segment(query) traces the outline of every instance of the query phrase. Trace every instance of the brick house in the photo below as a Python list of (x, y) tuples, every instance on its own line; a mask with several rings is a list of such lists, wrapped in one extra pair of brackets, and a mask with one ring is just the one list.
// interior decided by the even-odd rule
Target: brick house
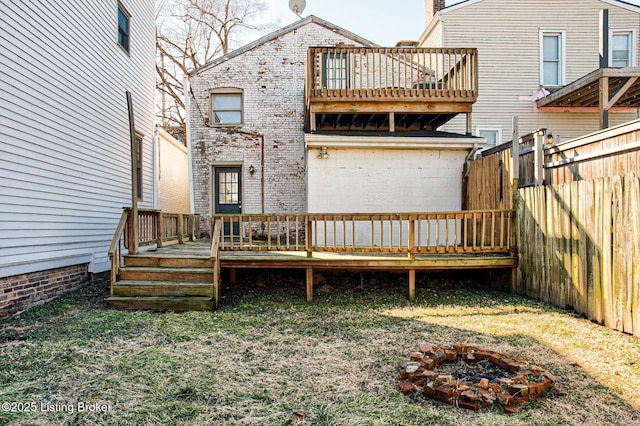
[(382, 48), (352, 33), (311, 15), (189, 73), (190, 94), (187, 104), (195, 213), (201, 214), (203, 232), (210, 231), (209, 217), (215, 213), (259, 213), (429, 211), (459, 210), (461, 206), (461, 176), (466, 158), (485, 141), (468, 135), (437, 132), (436, 128), (462, 112), (469, 116), (477, 91), (474, 50), (452, 49), (447, 51), (409, 47)]

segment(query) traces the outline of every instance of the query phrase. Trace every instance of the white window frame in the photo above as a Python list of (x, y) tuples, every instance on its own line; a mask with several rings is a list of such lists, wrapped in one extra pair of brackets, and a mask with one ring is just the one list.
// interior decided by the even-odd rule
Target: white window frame
[[(120, 47), (128, 54), (130, 54), (131, 48), (131, 15), (122, 3), (123, 2), (118, 1), (117, 6), (117, 31), (118, 29), (117, 38), (117, 42)], [(127, 36), (123, 38), (122, 44), (120, 41), (120, 16), (121, 12), (126, 19), (127, 26), (125, 35)]]
[[(476, 128), (475, 135), (479, 137), (481, 132), (496, 132), (496, 146), (500, 145), (502, 142), (502, 128), (500, 127), (484, 126), (476, 126)], [(488, 146), (486, 145), (481, 148), (481, 150), (493, 148), (495, 146)]]
[(630, 35), (630, 43), (629, 47), (630, 51), (629, 60), (629, 67), (637, 67), (637, 32), (635, 28), (611, 28), (609, 32), (609, 54), (608, 63), (609, 67), (613, 67), (613, 36), (617, 34), (626, 34)]
[[(566, 79), (566, 31), (562, 30), (555, 30), (539, 29), (539, 58), (540, 80), (540, 87), (560, 87), (565, 85)], [(557, 85), (544, 84), (544, 53), (543, 49), (544, 43), (544, 36), (560, 36), (560, 49), (559, 81)]]
[[(213, 127), (238, 126), (242, 126), (244, 123), (244, 94), (242, 89), (227, 87), (223, 88), (210, 89), (210, 106), (209, 113), (210, 111), (209, 125)], [(217, 96), (239, 96), (240, 100), (240, 109), (218, 110), (221, 111), (235, 111), (240, 112), (240, 122), (236, 123), (216, 123), (215, 119), (214, 98)]]

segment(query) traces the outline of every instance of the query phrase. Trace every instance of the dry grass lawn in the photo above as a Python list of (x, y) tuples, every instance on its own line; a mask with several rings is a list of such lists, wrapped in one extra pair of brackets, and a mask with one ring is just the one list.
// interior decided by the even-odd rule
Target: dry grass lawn
[[(417, 299), (412, 305), (404, 299), (405, 279), (397, 276), (339, 276), (340, 285), (320, 287), (313, 304), (304, 303), (304, 290), (297, 276), (278, 276), (279, 290), (270, 285), (272, 275), (240, 276), (256, 290), (227, 290), (221, 309), (213, 313), (162, 313), (109, 311), (104, 307), (105, 286), (90, 287), (0, 323), (0, 402), (35, 404), (35, 411), (19, 412), (0, 410), (0, 424), (25, 425), (170, 425), (564, 425), (640, 425), (640, 340), (602, 327), (581, 318), (534, 301), (502, 293), (470, 287), (469, 282), (420, 275)], [(461, 342), (505, 352), (542, 364), (560, 378), (549, 396), (525, 406), (522, 412), (508, 417), (498, 409), (472, 412), (418, 397), (406, 397), (397, 390), (398, 364), (424, 340), (441, 346)], [(108, 412), (77, 412), (78, 403), (108, 405)], [(75, 410), (55, 409), (67, 405)]]

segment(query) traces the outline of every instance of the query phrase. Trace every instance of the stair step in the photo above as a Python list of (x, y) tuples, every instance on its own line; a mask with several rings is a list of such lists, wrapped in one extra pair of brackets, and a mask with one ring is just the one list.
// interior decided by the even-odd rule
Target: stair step
[(185, 282), (200, 282), (205, 283), (213, 281), (213, 268), (164, 268), (142, 267), (126, 267), (120, 269), (121, 281), (162, 281)]
[(213, 302), (211, 298), (207, 297), (134, 297), (114, 296), (107, 299), (108, 306), (111, 308), (125, 310), (141, 310), (164, 311), (211, 311), (213, 308)]
[(124, 259), (125, 266), (130, 267), (156, 267), (179, 268), (213, 268), (213, 263), (210, 259), (205, 258), (170, 256), (126, 255)]
[(213, 297), (213, 282), (204, 283), (165, 281), (119, 281), (114, 286), (114, 296), (126, 296), (130, 297), (137, 296), (178, 297), (192, 296), (209, 297)]

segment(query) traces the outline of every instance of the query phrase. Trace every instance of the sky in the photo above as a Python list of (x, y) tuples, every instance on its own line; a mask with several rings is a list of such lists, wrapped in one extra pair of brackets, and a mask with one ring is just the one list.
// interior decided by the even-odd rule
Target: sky
[[(306, 0), (306, 7), (301, 15), (305, 17), (314, 15), (341, 27), (382, 46), (394, 46), (398, 40), (417, 40), (425, 29), (425, 15), (424, 0)], [(269, 11), (264, 16), (265, 20), (275, 21), (279, 19), (279, 28), (294, 22), (300, 18), (288, 9), (289, 0), (264, 0), (269, 7)]]
[[(425, 29), (426, 23), (424, 0), (306, 0), (306, 7), (301, 16), (314, 15), (352, 32), (381, 46), (392, 47), (400, 40), (417, 40)], [(269, 10), (263, 18), (270, 21), (279, 21), (278, 27), (283, 27), (299, 19), (294, 13), (289, 10), (289, 0), (263, 0), (269, 5)], [(640, 5), (640, 0), (627, 0), (628, 3)], [(447, 0), (447, 6), (460, 1), (458, 0)]]

